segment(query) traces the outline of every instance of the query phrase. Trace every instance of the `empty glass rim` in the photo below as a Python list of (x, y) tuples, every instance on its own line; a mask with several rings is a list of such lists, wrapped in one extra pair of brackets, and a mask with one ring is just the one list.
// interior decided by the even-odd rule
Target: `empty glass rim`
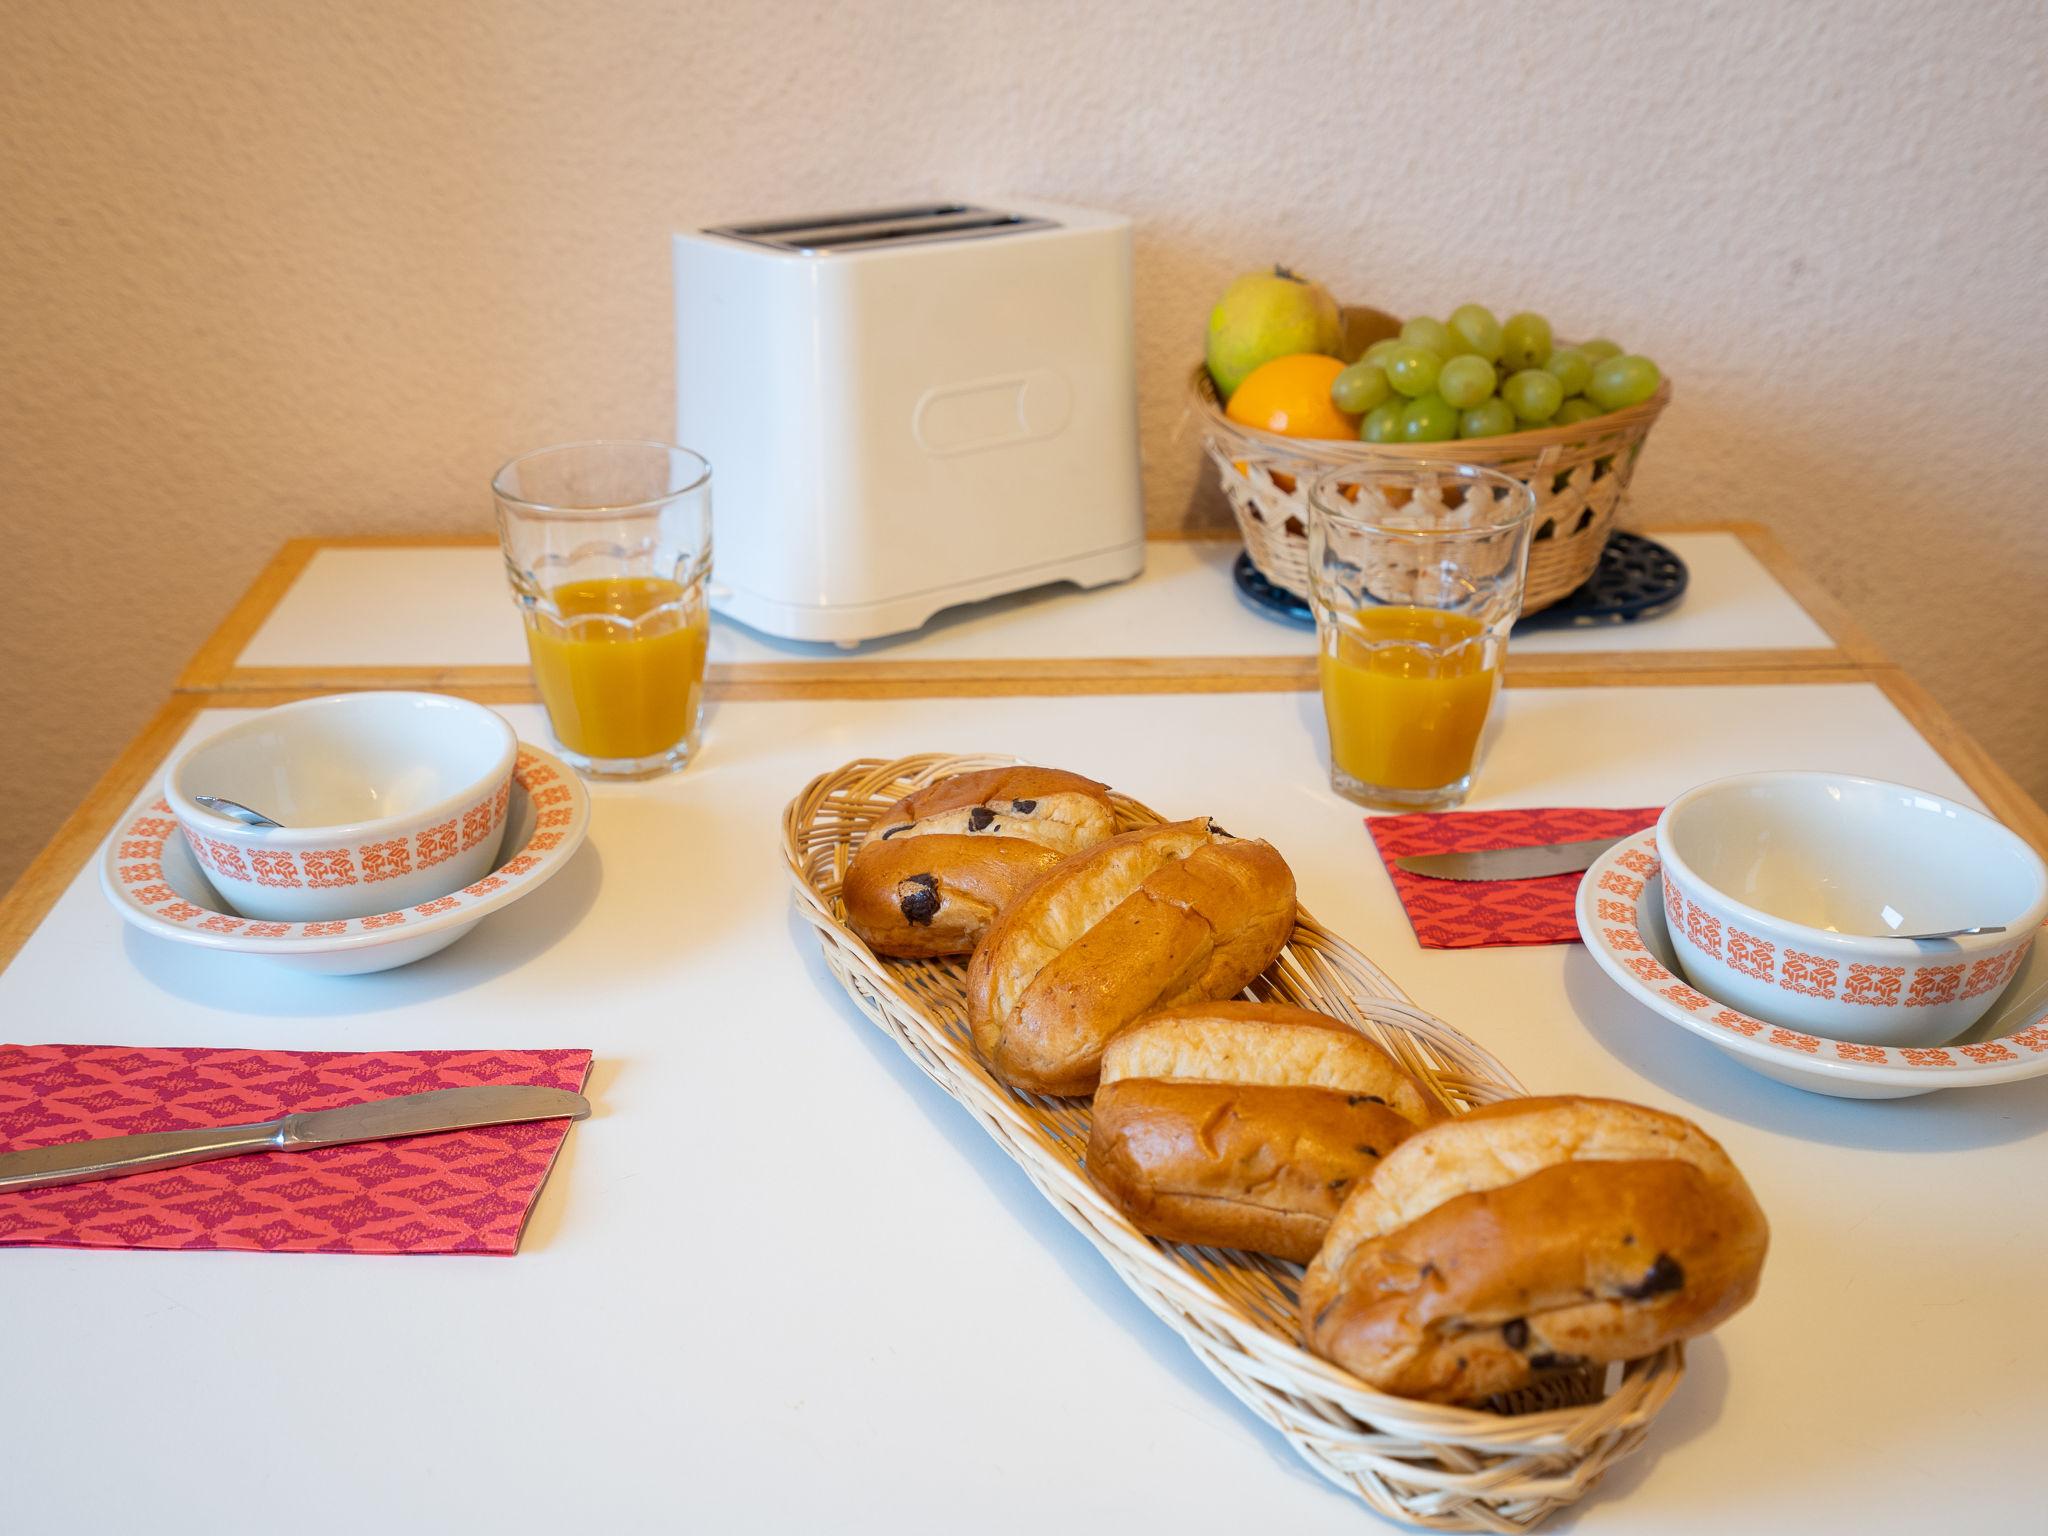
[[(704, 456), (683, 446), (654, 439), (588, 439), (550, 445), (524, 452), (504, 462), (490, 480), (492, 493), (500, 502), (524, 510), (573, 517), (616, 517), (653, 509), (702, 487), (711, 479), (712, 467)], [(503, 485), (507, 474), (521, 465), (544, 457), (582, 449), (653, 449), (668, 455), (680, 455), (696, 467), (685, 483), (677, 484), (657, 495), (627, 502), (611, 503), (561, 503), (536, 500), (511, 493)]]
[[(1524, 480), (1485, 465), (1448, 458), (1410, 458), (1341, 466), (1320, 472), (1308, 481), (1306, 488), (1311, 518), (1320, 517), (1358, 530), (1409, 536), (1475, 536), (1501, 533), (1532, 519), (1537, 507), (1536, 493)], [(1508, 494), (1492, 499), (1493, 516), (1446, 520), (1435, 518), (1425, 521), (1397, 511), (1391, 515), (1362, 515), (1351, 501), (1331, 493), (1328, 488), (1340, 484), (1399, 480), (1420, 475), (1435, 475), (1488, 486)]]

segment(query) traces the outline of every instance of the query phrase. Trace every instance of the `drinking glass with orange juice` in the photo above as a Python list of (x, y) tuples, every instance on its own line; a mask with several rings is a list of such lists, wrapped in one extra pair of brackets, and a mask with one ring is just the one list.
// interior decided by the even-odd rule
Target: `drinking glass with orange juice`
[(493, 480), (501, 542), (515, 601), (522, 611), (535, 679), (555, 735), (575, 767), (593, 778), (643, 778), (680, 769), (698, 748), (709, 632), (705, 585), (710, 563), (710, 465), (690, 450), (653, 442), (587, 442), (539, 450), (508, 462)]
[(1332, 787), (1350, 800), (1378, 809), (1427, 810), (1457, 805), (1469, 791), (1474, 760), (1498, 688), (1509, 630), (1520, 609), (1536, 497), (1526, 484), (1487, 468), (1448, 461), (1413, 459), (1328, 472), (1310, 486), (1308, 531), (1311, 601), (1317, 623), (1320, 680), (1330, 741)]

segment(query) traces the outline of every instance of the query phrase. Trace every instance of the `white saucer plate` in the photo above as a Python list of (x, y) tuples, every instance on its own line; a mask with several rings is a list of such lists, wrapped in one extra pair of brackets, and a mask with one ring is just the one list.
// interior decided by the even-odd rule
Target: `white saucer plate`
[(301, 922), (261, 921), (240, 916), (218, 895), (190, 851), (164, 798), (158, 793), (132, 811), (101, 850), (101, 886), (123, 919), (145, 932), (176, 942), (257, 956), (309, 973), (337, 975), (381, 971), (410, 963), (446, 947), (490, 914), (528, 894), (565, 866), (588, 834), (590, 797), (573, 770), (548, 752), (520, 743), (514, 770), (503, 841), (491, 871), (471, 884), (419, 904), (358, 918)]
[(1764, 1076), (1806, 1090), (1837, 1097), (1870, 1099), (1907, 1097), (1947, 1089), (2009, 1083), (2048, 1072), (2048, 947), (2038, 941), (1992, 1008), (1960, 1039), (1935, 1047), (1885, 1047), (1834, 1040), (1771, 1024), (1725, 1005), (1688, 984), (1680, 973), (1667, 928), (1654, 831), (1646, 831), (1612, 847), (1588, 869), (1577, 894), (1576, 919), (1589, 953), (1617, 985), (1655, 1013), (1698, 1036)]

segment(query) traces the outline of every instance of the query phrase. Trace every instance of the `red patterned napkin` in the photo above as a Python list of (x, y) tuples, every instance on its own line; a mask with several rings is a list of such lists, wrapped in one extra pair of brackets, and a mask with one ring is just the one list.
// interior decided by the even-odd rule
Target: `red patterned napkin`
[(1395, 857), (1498, 849), (1625, 836), (1654, 825), (1661, 808), (1618, 809), (1549, 808), (1521, 810), (1384, 815), (1367, 818), (1367, 824), (1420, 944), (1431, 949), (1576, 942), (1580, 937), (1573, 910), (1581, 875), (1572, 873), (1521, 880), (1478, 882), (1446, 880), (1411, 874), (1394, 866)]
[[(530, 1210), (572, 1123), (550, 1120), (295, 1152), (258, 1154), (108, 1180), (0, 1194), (0, 1245), (513, 1255)], [(587, 1050), (338, 1053), (65, 1045), (0, 1046), (0, 1152), (88, 1138), (268, 1120), (287, 1114), (442, 1088), (495, 1084), (582, 1089), (592, 1058)]]

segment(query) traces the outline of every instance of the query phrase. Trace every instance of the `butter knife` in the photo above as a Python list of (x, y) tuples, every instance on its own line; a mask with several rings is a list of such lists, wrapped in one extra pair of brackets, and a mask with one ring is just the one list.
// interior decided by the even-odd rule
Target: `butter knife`
[(1531, 878), (1586, 870), (1603, 852), (1625, 839), (1616, 837), (1503, 849), (1397, 857), (1394, 864), (1407, 872), (1432, 878), (1466, 881), (1493, 881)]
[(587, 1117), (591, 1107), (581, 1093), (528, 1085), (464, 1087), (386, 1098), (328, 1110), (300, 1113), (257, 1124), (190, 1129), (79, 1141), (0, 1154), (0, 1192), (88, 1181), (255, 1153), (297, 1150), (543, 1119)]

